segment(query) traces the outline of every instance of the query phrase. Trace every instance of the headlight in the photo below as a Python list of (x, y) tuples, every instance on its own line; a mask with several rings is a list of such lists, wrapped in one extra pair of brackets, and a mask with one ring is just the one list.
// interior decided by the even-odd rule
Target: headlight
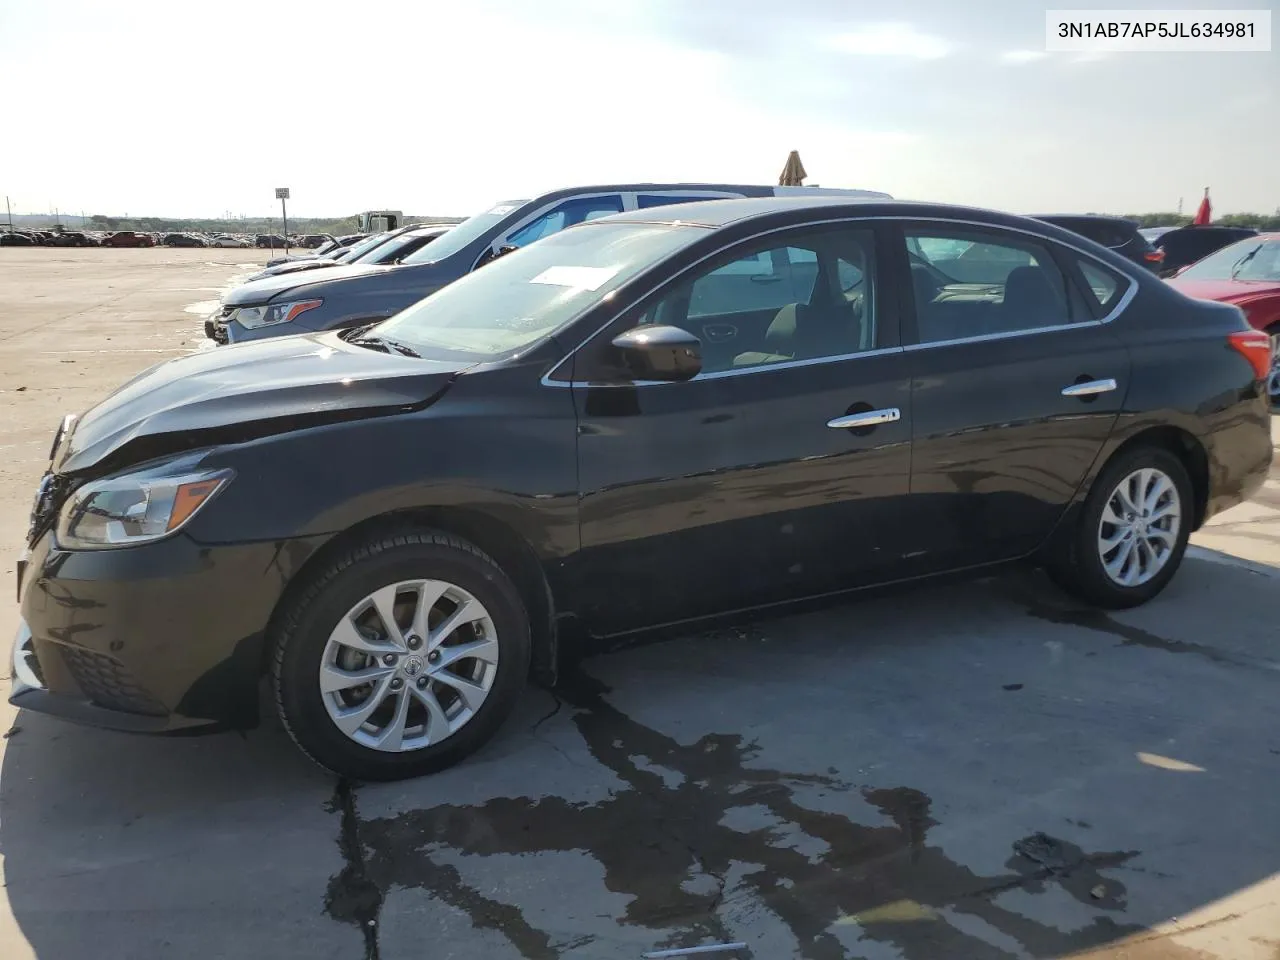
[(78, 489), (68, 498), (59, 515), (56, 533), (57, 543), (64, 548), (82, 550), (128, 546), (160, 539), (178, 530), (233, 477), (231, 470), (191, 471), (172, 465), (88, 483)]
[(237, 321), (248, 330), (267, 326), (291, 322), (302, 313), (320, 306), (324, 301), (317, 299), (239, 308), (234, 311), (229, 319)]

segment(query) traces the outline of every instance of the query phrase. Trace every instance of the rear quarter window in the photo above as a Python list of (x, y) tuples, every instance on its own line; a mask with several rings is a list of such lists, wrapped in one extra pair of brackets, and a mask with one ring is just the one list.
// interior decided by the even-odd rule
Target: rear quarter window
[(1102, 308), (1103, 313), (1109, 312), (1118, 301), (1125, 283), (1119, 276), (1095, 261), (1081, 258), (1077, 262), (1087, 290), (1097, 305)]

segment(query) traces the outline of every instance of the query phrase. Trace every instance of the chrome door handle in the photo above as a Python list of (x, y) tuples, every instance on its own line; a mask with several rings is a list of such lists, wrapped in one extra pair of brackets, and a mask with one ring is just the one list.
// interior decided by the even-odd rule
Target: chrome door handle
[(843, 429), (874, 426), (900, 420), (901, 414), (899, 408), (884, 408), (886, 409), (873, 410), (847, 415), (830, 420), (827, 424), (828, 428)]
[(1107, 378), (1069, 385), (1061, 390), (1061, 395), (1065, 397), (1075, 397), (1090, 396), (1110, 392), (1117, 389), (1117, 383), (1115, 379)]

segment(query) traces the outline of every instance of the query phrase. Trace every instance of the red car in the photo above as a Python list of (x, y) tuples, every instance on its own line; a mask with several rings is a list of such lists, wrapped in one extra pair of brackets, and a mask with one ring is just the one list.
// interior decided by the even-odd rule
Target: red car
[(1227, 303), (1240, 307), (1253, 327), (1270, 334), (1272, 347), (1272, 370), (1267, 386), (1273, 405), (1280, 405), (1280, 233), (1265, 233), (1238, 241), (1186, 267), (1167, 282), (1188, 296)]
[(127, 247), (150, 247), (154, 246), (153, 238), (148, 234), (129, 231), (120, 231), (103, 238), (102, 246)]

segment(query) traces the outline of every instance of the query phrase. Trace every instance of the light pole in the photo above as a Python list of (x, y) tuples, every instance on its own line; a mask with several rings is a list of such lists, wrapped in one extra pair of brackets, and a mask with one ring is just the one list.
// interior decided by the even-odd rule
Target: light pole
[(289, 254), (289, 239), (286, 202), (290, 195), (290, 191), (288, 187), (275, 189), (275, 195), (281, 201), (282, 207), (282, 217), (286, 258)]

